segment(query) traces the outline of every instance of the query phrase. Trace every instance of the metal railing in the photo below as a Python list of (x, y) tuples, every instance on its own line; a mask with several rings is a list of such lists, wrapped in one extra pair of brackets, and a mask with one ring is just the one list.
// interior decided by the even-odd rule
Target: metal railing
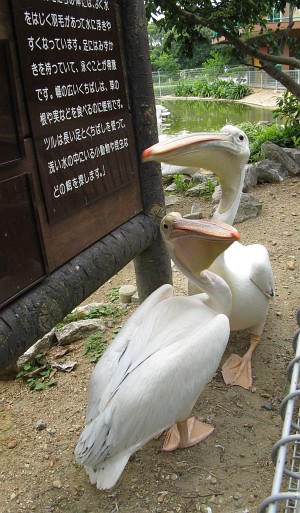
[[(259, 509), (259, 513), (300, 513), (300, 328), (298, 328), (293, 338), (293, 345), (295, 352), (295, 357), (290, 363), (287, 370), (290, 386), (289, 392), (283, 400), (280, 407), (280, 413), (283, 419), (282, 437), (274, 446), (271, 454), (275, 469), (272, 491), (270, 496), (262, 502)], [(297, 322), (300, 327), (300, 307), (297, 314)]]
[[(177, 86), (180, 81), (187, 85), (192, 84), (197, 80), (213, 79), (208, 77), (206, 69), (200, 68), (195, 68), (197, 69), (182, 70), (172, 73), (168, 73), (157, 71), (152, 73), (155, 96), (160, 97), (168, 95), (174, 95)], [(252, 88), (267, 89), (285, 89), (281, 83), (271, 77), (264, 71), (251, 70), (247, 69), (237, 71), (229, 69), (221, 75), (218, 75), (218, 79), (222, 79), (228, 81), (232, 80), (237, 83), (245, 84)], [(286, 70), (285, 73), (289, 76), (300, 85), (300, 70)]]

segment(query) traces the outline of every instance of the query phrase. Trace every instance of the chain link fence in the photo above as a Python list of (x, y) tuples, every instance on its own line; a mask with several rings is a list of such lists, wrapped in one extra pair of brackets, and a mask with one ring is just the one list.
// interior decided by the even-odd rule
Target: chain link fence
[[(194, 69), (182, 70), (172, 73), (167, 73), (158, 71), (152, 73), (155, 97), (160, 97), (170, 95), (174, 95), (179, 82), (183, 83), (186, 85), (192, 85), (195, 80), (208, 80), (212, 81), (217, 78), (221, 80), (229, 81), (232, 80), (236, 83), (247, 85), (252, 88), (267, 89), (285, 89), (281, 83), (271, 77), (265, 71), (252, 71), (247, 68), (244, 70), (238, 69), (240, 70), (228, 69), (222, 74), (213, 77), (208, 75), (206, 70), (202, 68), (198, 68)], [(300, 70), (288, 70), (284, 72), (300, 85)]]

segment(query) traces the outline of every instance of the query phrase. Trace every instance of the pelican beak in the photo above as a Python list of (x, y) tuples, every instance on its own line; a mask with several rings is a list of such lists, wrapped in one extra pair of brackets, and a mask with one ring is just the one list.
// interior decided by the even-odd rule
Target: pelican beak
[(179, 213), (172, 213), (165, 216), (161, 222), (161, 232), (166, 243), (170, 254), (176, 263), (188, 270), (196, 277), (203, 270), (208, 268), (216, 258), (234, 242), (239, 240), (240, 236), (237, 230), (231, 226), (215, 220), (202, 219), (198, 220), (186, 219), (182, 217)]
[[(236, 169), (237, 162), (247, 160), (249, 156), (238, 143), (230, 132), (226, 131), (225, 127), (219, 132), (204, 132), (187, 135), (172, 139), (168, 141), (160, 142), (144, 150), (142, 157), (143, 162), (153, 161), (160, 162), (177, 166), (183, 166), (197, 169), (202, 168), (212, 172), (222, 178), (228, 179), (228, 170)], [(230, 176), (233, 173), (229, 172)]]
[(199, 161), (203, 161), (207, 152), (211, 156), (211, 149), (215, 148), (224, 149), (235, 154), (239, 154), (242, 149), (233, 143), (233, 138), (230, 134), (219, 132), (205, 132), (187, 135), (172, 139), (168, 141), (160, 142), (144, 150), (142, 154), (142, 162), (152, 161), (163, 162), (175, 165), (188, 165), (192, 167), (199, 167)]

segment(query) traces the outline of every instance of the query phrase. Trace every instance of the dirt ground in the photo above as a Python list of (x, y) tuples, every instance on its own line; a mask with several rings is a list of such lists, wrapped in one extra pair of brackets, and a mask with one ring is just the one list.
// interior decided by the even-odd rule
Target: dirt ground
[[(276, 280), (276, 298), (272, 301), (263, 336), (253, 358), (254, 385), (252, 392), (236, 387), (227, 387), (223, 382), (219, 371), (198, 400), (193, 413), (199, 418), (213, 424), (216, 430), (207, 440), (193, 448), (167, 453), (161, 452), (161, 440), (152, 440), (130, 460), (116, 486), (112, 490), (101, 492), (91, 485), (83, 469), (75, 463), (73, 452), (84, 423), (88, 381), (94, 365), (82, 354), (83, 340), (69, 346), (69, 353), (59, 360), (77, 360), (77, 365), (71, 373), (60, 372), (56, 375), (57, 385), (47, 391), (31, 392), (21, 379), (0, 382), (0, 513), (135, 513), (193, 513), (197, 511), (211, 513), (254, 513), (263, 499), (270, 495), (274, 472), (270, 449), (281, 435), (282, 423), (278, 408), (288, 389), (286, 368), (293, 355), (291, 340), (296, 328), (295, 313), (299, 306), (300, 260), (299, 211), (300, 178), (291, 178), (280, 184), (266, 184), (256, 187), (252, 192), (264, 206), (258, 219), (247, 221), (237, 226), (243, 243), (261, 242), (268, 248)], [(134, 270), (131, 263), (102, 287), (86, 302), (97, 301), (109, 302), (109, 291), (124, 284), (135, 284)], [(244, 354), (249, 341), (249, 332), (232, 333), (223, 361), (233, 352)], [(177, 294), (186, 294), (186, 279), (174, 269), (174, 284)], [(183, 214), (190, 212), (193, 199), (180, 195), (176, 209)], [(211, 203), (200, 199), (202, 211), (205, 217), (212, 209)], [(51, 360), (58, 360), (61, 348), (53, 347), (47, 356)], [(115, 319), (116, 325), (121, 324), (135, 307), (130, 305), (123, 317)], [(111, 323), (105, 334), (109, 338), (112, 331)], [(43, 421), (45, 429), (37, 429), (39, 421)]]
[(282, 97), (284, 91), (280, 90), (275, 90), (257, 89), (253, 89), (252, 94), (238, 101), (240, 102), (267, 107), (276, 107), (278, 99)]

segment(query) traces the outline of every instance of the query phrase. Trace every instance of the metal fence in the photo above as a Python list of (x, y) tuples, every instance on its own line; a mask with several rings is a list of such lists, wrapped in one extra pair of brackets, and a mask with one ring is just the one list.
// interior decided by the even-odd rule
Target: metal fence
[[(290, 386), (289, 392), (283, 400), (280, 407), (280, 413), (283, 420), (282, 437), (274, 446), (271, 454), (274, 465), (276, 464), (271, 495), (260, 504), (259, 513), (300, 513), (300, 328), (298, 328), (293, 339), (293, 345), (295, 352), (295, 357), (290, 363), (287, 370)], [(297, 322), (300, 327), (300, 308), (297, 314)]]
[[(207, 79), (211, 81), (216, 78), (228, 81), (232, 80), (237, 83), (245, 84), (252, 88), (267, 89), (285, 89), (281, 83), (271, 77), (264, 71), (251, 70), (247, 69), (243, 70), (228, 70), (217, 77), (208, 76), (207, 71), (202, 68), (195, 68), (197, 69), (182, 70), (172, 73), (165, 73), (158, 71), (152, 73), (155, 97), (160, 97), (168, 95), (174, 95), (176, 88), (180, 82), (184, 83), (186, 85), (192, 85), (197, 80), (203, 80)], [(288, 70), (284, 72), (288, 75), (300, 85), (300, 70)]]

